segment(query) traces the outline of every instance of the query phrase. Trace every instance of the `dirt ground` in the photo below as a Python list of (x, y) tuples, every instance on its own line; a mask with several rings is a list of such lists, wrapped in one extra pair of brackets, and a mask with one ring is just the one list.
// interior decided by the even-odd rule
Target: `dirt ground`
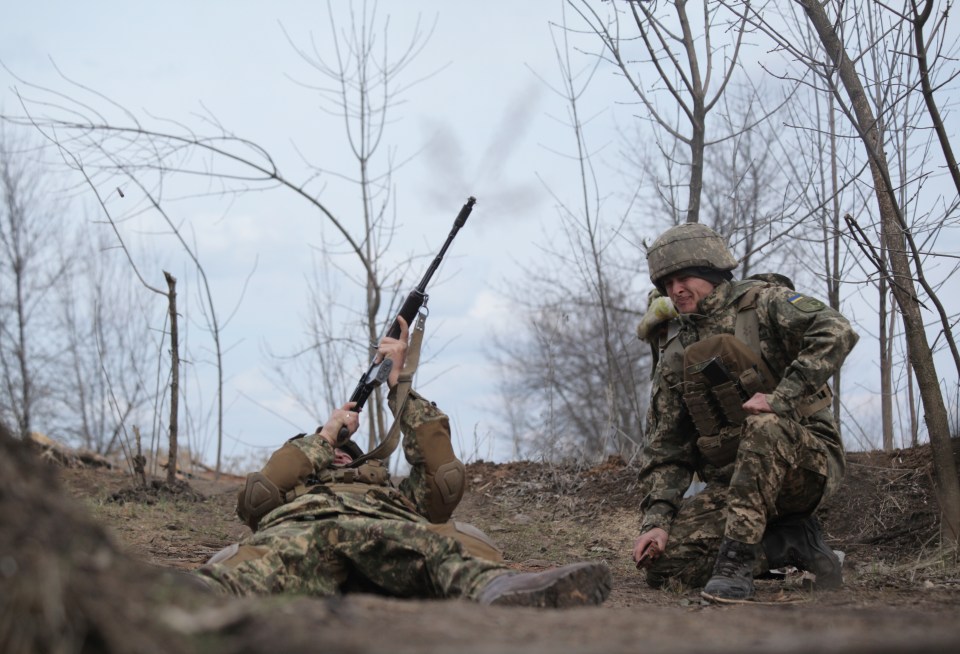
[[(481, 607), (465, 601), (415, 601), (360, 595), (331, 599), (216, 600), (190, 611), (171, 611), (163, 618), (184, 634), (217, 633), (200, 651), (247, 652), (301, 651), (372, 652), (714, 652), (960, 652), (960, 564), (939, 550), (938, 522), (927, 448), (914, 450), (849, 454), (848, 474), (840, 491), (821, 511), (828, 542), (844, 554), (845, 586), (838, 591), (816, 592), (805, 589), (799, 575), (759, 582), (756, 603), (721, 607), (704, 603), (695, 589), (651, 590), (629, 559), (637, 523), (636, 469), (615, 458), (591, 469), (524, 462), (504, 464), (477, 462), (468, 466), (469, 490), (454, 517), (480, 527), (501, 544), (508, 562), (519, 570), (540, 570), (555, 564), (590, 559), (605, 560), (613, 570), (614, 588), (602, 607), (564, 610)], [(100, 525), (105, 525), (120, 550), (155, 567), (188, 570), (199, 566), (216, 551), (250, 533), (233, 515), (240, 477), (190, 478), (179, 493), (130, 493), (132, 478), (114, 468), (57, 466), (57, 476)]]

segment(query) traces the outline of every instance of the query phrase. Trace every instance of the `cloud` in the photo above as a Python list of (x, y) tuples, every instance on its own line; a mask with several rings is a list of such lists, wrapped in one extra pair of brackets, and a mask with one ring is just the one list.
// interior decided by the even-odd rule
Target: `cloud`
[(509, 320), (512, 312), (510, 301), (502, 295), (486, 289), (477, 294), (467, 313), (468, 318), (478, 324), (502, 323)]

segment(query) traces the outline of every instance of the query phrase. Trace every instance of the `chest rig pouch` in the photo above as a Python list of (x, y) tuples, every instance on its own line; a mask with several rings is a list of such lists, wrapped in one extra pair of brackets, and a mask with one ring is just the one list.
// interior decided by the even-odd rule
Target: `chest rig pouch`
[(748, 414), (741, 408), (744, 402), (757, 392), (768, 393), (776, 387), (776, 381), (756, 354), (742, 341), (731, 334), (723, 334), (704, 339), (687, 347), (683, 355), (683, 399), (698, 433), (697, 447), (703, 457), (714, 466), (721, 467), (734, 461), (739, 444), (741, 427)]
[(327, 468), (323, 470), (318, 474), (307, 480), (307, 485), (314, 484), (348, 483), (359, 483), (378, 486), (390, 486), (390, 474), (383, 461), (378, 459), (368, 459), (357, 467)]

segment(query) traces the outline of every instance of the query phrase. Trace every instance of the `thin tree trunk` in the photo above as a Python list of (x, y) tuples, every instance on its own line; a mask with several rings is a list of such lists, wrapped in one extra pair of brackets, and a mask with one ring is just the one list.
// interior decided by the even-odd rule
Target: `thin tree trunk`
[(699, 222), (703, 184), (705, 142), (706, 138), (706, 114), (705, 91), (703, 86), (695, 44), (696, 40), (690, 30), (689, 19), (685, 10), (685, 1), (675, 3), (683, 34), (683, 43), (686, 49), (690, 68), (690, 91), (692, 103), (692, 115), (690, 116), (692, 132), (690, 140), (691, 160), (689, 195), (686, 222), (691, 223)]
[(896, 312), (889, 311), (887, 305), (888, 292), (885, 275), (880, 278), (880, 299), (879, 318), (880, 340), (879, 346), (880, 356), (881, 404), (883, 450), (890, 451), (894, 448), (893, 437), (893, 395), (892, 372), (893, 336), (895, 332), (896, 320)]
[[(832, 234), (824, 234), (826, 241), (829, 245), (827, 260), (827, 269), (830, 273), (828, 280), (828, 300), (831, 307), (839, 312), (841, 300), (840, 289), (841, 227), (840, 187), (839, 174), (839, 157), (837, 145), (837, 130), (835, 102), (833, 96), (828, 96), (828, 118), (830, 142), (830, 194), (832, 198)], [(838, 426), (842, 425), (841, 415), (842, 401), (842, 367), (837, 369), (833, 379), (833, 410), (835, 422)]]
[(178, 325), (176, 302), (176, 280), (170, 273), (163, 271), (168, 287), (168, 305), (170, 325), (171, 370), (169, 436), (167, 475), (167, 483), (173, 485), (176, 480), (178, 449), (178, 412), (179, 378)]
[(31, 387), (31, 375), (27, 360), (26, 327), (26, 315), (25, 300), (23, 288), (23, 268), (22, 260), (18, 262), (16, 273), (17, 332), (17, 344), (16, 353), (21, 379), (20, 389), (22, 410), (19, 423), (20, 437), (25, 440), (29, 439), (32, 430), (31, 417), (32, 392)]
[(914, 392), (913, 374), (911, 369), (908, 366), (907, 371), (908, 397), (911, 440), (911, 447), (918, 447), (919, 425), (917, 417), (917, 404)]

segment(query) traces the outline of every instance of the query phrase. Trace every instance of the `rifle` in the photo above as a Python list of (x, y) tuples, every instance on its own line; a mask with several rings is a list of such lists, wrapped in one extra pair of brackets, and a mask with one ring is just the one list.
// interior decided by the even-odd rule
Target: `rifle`
[[(463, 227), (476, 201), (474, 197), (470, 196), (457, 215), (453, 227), (439, 252), (432, 262), (418, 285), (410, 292), (400, 309), (399, 316), (403, 316), (408, 325), (412, 325), (414, 319), (428, 299), (426, 291), (427, 285), (439, 266), (447, 250), (461, 227)], [(356, 403), (353, 410), (360, 412), (372, 392), (388, 378), (393, 362), (387, 358), (377, 363), (376, 355), (367, 370), (361, 377), (349, 400)], [(385, 335), (396, 339), (400, 334), (401, 329), (398, 318), (395, 318)], [(342, 426), (338, 435), (338, 442), (344, 442), (350, 437), (346, 426)]]

